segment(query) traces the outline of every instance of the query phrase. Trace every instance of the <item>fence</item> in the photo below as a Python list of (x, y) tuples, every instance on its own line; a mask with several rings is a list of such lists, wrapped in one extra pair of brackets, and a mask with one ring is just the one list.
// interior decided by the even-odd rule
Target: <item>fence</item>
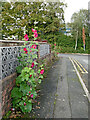
[[(20, 52), (21, 46), (17, 46), (16, 46), (18, 42), (18, 44), (19, 45), (20, 45), (24, 43), (23, 40), (21, 43), (19, 40), (19, 42), (14, 41), (16, 42), (12, 41), (8, 42), (9, 41), (5, 42), (7, 41), (1, 41), (0, 42), (2, 42), (2, 44), (0, 48), (0, 113), (2, 113), (1, 116), (5, 114), (6, 112), (10, 107), (10, 103), (11, 99), (10, 98), (10, 94), (12, 89), (15, 84), (16, 73), (14, 72), (16, 72), (16, 68), (19, 64), (17, 57), (20, 56)], [(40, 50), (34, 54), (37, 54), (39, 59), (49, 54), (50, 54), (50, 45), (47, 43), (40, 42), (38, 45), (37, 49)], [(5, 43), (9, 43), (6, 45), (5, 47)], [(13, 46), (8, 46), (11, 45)], [(26, 46), (29, 47), (31, 46)], [(4, 45), (3, 43), (4, 42)]]

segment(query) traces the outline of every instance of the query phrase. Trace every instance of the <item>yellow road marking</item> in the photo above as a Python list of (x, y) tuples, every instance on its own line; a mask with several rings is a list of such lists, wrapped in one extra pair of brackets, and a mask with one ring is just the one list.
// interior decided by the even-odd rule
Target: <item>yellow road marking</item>
[(86, 73), (88, 73), (86, 69), (75, 59), (78, 63), (79, 64), (80, 64), (82, 68), (83, 68)]
[(83, 80), (80, 75), (72, 59), (69, 57), (69, 59), (70, 59), (75, 70), (79, 78), (81, 84), (84, 90), (87, 97), (90, 103), (90, 94), (86, 86), (85, 87), (85, 82), (84, 84)]
[(72, 59), (76, 64), (82, 73), (88, 73), (86, 70), (77, 60), (72, 58)]
[(85, 73), (83, 71), (76, 61), (73, 59), (73, 60), (76, 64), (82, 73)]

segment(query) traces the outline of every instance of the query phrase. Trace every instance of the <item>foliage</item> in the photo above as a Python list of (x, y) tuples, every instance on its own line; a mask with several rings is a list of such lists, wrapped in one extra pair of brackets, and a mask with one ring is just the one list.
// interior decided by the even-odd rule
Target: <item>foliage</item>
[[(31, 42), (28, 47), (26, 45), (28, 44), (28, 40), (29, 38), (27, 34), (24, 37), (25, 42), (20, 51), (21, 51), (21, 56), (19, 58), (20, 66), (17, 67), (17, 73), (19, 73), (18, 77), (16, 79), (16, 85), (12, 91), (11, 94), (13, 106), (13, 108), (17, 109), (21, 109), (22, 113), (29, 112), (32, 110), (32, 104), (34, 103), (34, 99), (38, 96), (37, 95), (36, 89), (37, 85), (41, 83), (41, 80), (43, 77), (44, 70), (43, 65), (39, 65), (36, 60), (37, 59), (37, 55), (36, 52), (38, 51), (37, 48), (38, 43), (34, 41), (31, 41)], [(32, 29), (32, 32), (34, 32), (34, 35), (33, 36), (35, 41), (38, 35), (36, 30)]]
[(62, 2), (58, 2), (60, 1), (56, 2), (11, 2), (13, 3), (3, 2), (2, 5), (2, 13), (1, 11), (2, 19), (2, 39), (4, 39), (4, 37), (8, 37), (8, 36), (12, 38), (12, 36), (17, 36), (17, 39), (22, 40), (24, 33), (24, 29), (26, 29), (29, 36), (31, 36), (31, 28), (33, 28), (35, 24), (36, 24), (39, 29), (38, 30), (39, 38), (41, 34), (46, 34), (52, 32), (58, 31), (60, 26), (64, 21), (64, 7), (67, 5)]
[(85, 29), (86, 43), (86, 47), (88, 47), (88, 40), (89, 36), (88, 25), (88, 10), (84, 9), (82, 9), (78, 12), (73, 14), (71, 20), (72, 21), (70, 27), (71, 25), (72, 30), (72, 34), (75, 41), (76, 37), (77, 30), (78, 32), (78, 46), (76, 47), (80, 48), (83, 47), (82, 33), (83, 26)]

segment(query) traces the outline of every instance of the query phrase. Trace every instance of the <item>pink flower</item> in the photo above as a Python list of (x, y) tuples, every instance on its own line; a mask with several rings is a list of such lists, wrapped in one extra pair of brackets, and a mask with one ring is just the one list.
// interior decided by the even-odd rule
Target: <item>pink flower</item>
[(35, 38), (39, 36), (38, 35), (37, 33), (34, 33), (34, 36)]
[(44, 69), (43, 68), (40, 72), (42, 75), (44, 73)]
[(32, 52), (32, 50), (29, 51)]
[(34, 67), (34, 61), (31, 66), (32, 67)]
[(32, 28), (32, 32), (37, 33), (37, 30), (36, 30)]
[(31, 48), (36, 49), (37, 46), (36, 45), (32, 45)]
[(31, 93), (30, 90), (29, 93)]
[(24, 101), (24, 106), (26, 106), (26, 103)]
[(30, 97), (33, 98), (33, 94), (32, 93)]
[(22, 49), (24, 50), (27, 55), (27, 51), (28, 52), (26, 48)]
[(58, 52), (57, 54), (59, 54)]
[(35, 38), (38, 37), (37, 30), (36, 30), (32, 28), (32, 32), (34, 32), (34, 36)]
[(27, 40), (29, 39), (27, 34), (25, 34), (24, 37), (25, 41), (29, 41)]
[(33, 75), (28, 76), (31, 78), (32, 76)]
[(56, 43), (53, 45), (56, 46)]

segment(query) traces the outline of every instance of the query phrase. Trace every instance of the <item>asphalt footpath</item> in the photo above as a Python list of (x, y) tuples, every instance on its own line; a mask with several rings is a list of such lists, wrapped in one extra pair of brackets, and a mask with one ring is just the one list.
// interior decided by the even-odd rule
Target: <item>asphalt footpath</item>
[(88, 100), (82, 87), (79, 81), (79, 79), (77, 75), (69, 58), (60, 57), (60, 59), (56, 62), (53, 64), (48, 73), (47, 78), (43, 79), (43, 80), (40, 86), (40, 90), (38, 100), (38, 105), (36, 106), (35, 107), (32, 112), (33, 112), (34, 118), (88, 118)]

